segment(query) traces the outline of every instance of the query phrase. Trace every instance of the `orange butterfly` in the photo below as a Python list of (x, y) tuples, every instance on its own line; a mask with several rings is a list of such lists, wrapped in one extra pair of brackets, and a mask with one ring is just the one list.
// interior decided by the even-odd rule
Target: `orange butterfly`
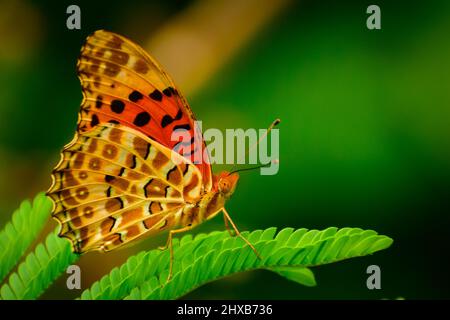
[[(224, 207), (226, 200), (233, 194), (239, 177), (237, 173), (223, 172), (213, 177), (209, 160), (194, 164), (190, 159), (200, 152), (202, 157), (207, 154), (201, 132), (194, 127), (194, 116), (186, 101), (176, 88), (173, 82), (154, 59), (149, 56), (142, 48), (120, 35), (100, 30), (87, 38), (78, 61), (77, 68), (83, 91), (83, 97), (78, 123), (78, 129), (71, 143), (65, 146), (60, 161), (52, 172), (52, 185), (47, 193), (54, 203), (52, 214), (61, 225), (60, 236), (71, 240), (74, 252), (81, 253), (95, 250), (107, 252), (137, 239), (170, 230), (166, 247), (170, 248), (171, 259), (169, 275), (170, 280), (173, 260), (172, 239), (174, 234), (186, 231), (223, 211), (226, 227), (229, 222), (237, 234), (258, 254), (254, 247), (241, 235)], [(176, 152), (179, 142), (169, 139), (176, 129), (185, 129), (193, 138), (190, 145)], [(200, 147), (196, 146), (195, 138), (202, 142)]]

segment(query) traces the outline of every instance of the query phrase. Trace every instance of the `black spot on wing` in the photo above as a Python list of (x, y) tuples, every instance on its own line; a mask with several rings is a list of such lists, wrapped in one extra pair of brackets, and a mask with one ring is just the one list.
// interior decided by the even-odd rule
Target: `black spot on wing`
[(147, 187), (151, 182), (152, 184), (153, 179), (153, 178), (149, 180), (144, 186), (144, 194), (147, 199), (148, 197), (147, 191)]
[(111, 219), (113, 222), (109, 230), (110, 233), (114, 227), (115, 223), (116, 223), (116, 219), (115, 218), (110, 216), (109, 219)]
[(163, 90), (163, 94), (168, 97), (171, 97), (173, 93), (174, 95), (175, 91), (173, 87), (167, 87), (167, 88)]
[(151, 209), (151, 208), (153, 201), (151, 201), (148, 206), (148, 211), (151, 216), (153, 213)]
[(159, 102), (162, 101), (162, 97), (163, 97), (161, 92), (157, 89), (155, 89), (151, 94), (150, 92), (149, 97), (154, 100)]
[(181, 109), (179, 109), (177, 113), (177, 114), (174, 119), (176, 120), (180, 120), (181, 119), (183, 114), (182, 113)]
[[(175, 171), (177, 170), (177, 166), (173, 166), (167, 173), (166, 176), (166, 180), (169, 181), (170, 174)], [(167, 190), (166, 188), (166, 192), (167, 193)], [(166, 196), (168, 195), (166, 194)]]
[(150, 143), (147, 143), (147, 148), (146, 153), (144, 157), (145, 161), (147, 159), (150, 153), (151, 145)]
[(164, 128), (170, 124), (174, 121), (172, 117), (170, 115), (166, 115), (162, 118), (161, 125)]
[(109, 183), (115, 179), (115, 177), (110, 175), (106, 175), (105, 177), (105, 181)]
[(102, 100), (102, 96), (98, 95), (100, 96), (97, 96), (96, 103), (96, 108), (99, 108), (97, 109), (101, 108), (102, 104), (103, 104)]
[(111, 102), (111, 106), (110, 106), (112, 111), (119, 114), (123, 112), (125, 107), (125, 103), (123, 101), (119, 100), (116, 99)]
[(161, 125), (164, 128), (169, 125), (176, 120), (180, 120), (181, 119), (183, 114), (182, 113), (181, 109), (179, 109), (175, 117), (174, 118), (169, 115), (166, 115), (162, 118)]
[(97, 115), (95, 114), (93, 114), (91, 120), (91, 127), (93, 127), (99, 124), (99, 119)]
[(147, 124), (148, 124), (151, 119), (149, 113), (144, 111), (145, 112), (138, 113), (133, 122), (133, 124), (139, 127), (141, 127)]
[(167, 198), (168, 190), (168, 188), (171, 186), (166, 186), (165, 189), (165, 198)]
[(123, 209), (124, 208), (124, 204), (122, 199), (119, 197), (115, 198), (120, 202), (120, 209)]
[(133, 92), (129, 94), (129, 100), (133, 102), (136, 102), (142, 99), (143, 97), (143, 96), (140, 92), (135, 90), (134, 92), (133, 90)]
[(132, 165), (129, 167), (132, 169), (136, 168), (136, 163), (137, 165), (136, 161), (136, 157), (134, 154), (132, 157)]

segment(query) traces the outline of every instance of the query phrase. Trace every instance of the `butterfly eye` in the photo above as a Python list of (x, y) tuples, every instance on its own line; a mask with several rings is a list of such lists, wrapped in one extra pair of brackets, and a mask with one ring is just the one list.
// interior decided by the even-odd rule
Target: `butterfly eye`
[(222, 178), (219, 182), (219, 190), (224, 193), (225, 193), (229, 192), (230, 186), (230, 185), (227, 180), (223, 179)]

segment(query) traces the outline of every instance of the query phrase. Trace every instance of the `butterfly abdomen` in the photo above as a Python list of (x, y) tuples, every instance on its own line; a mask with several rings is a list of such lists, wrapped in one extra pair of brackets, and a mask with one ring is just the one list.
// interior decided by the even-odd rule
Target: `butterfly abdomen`
[(225, 204), (225, 197), (220, 192), (216, 191), (211, 191), (203, 196), (198, 202), (185, 206), (183, 211), (180, 217), (179, 225), (184, 226), (190, 226), (199, 224), (207, 220), (212, 218), (221, 211)]

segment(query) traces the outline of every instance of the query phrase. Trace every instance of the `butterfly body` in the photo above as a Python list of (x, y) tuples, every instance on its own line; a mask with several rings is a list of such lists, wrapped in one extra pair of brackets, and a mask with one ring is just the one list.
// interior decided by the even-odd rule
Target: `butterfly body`
[(186, 216), (185, 220), (182, 220), (182, 225), (185, 226), (196, 225), (201, 223), (214, 217), (221, 212), (225, 205), (226, 201), (230, 198), (234, 191), (239, 177), (237, 173), (231, 174), (231, 175), (227, 172), (223, 172), (213, 177), (214, 184), (212, 190), (200, 197), (200, 199), (193, 204), (187, 207), (183, 212), (183, 216)]

